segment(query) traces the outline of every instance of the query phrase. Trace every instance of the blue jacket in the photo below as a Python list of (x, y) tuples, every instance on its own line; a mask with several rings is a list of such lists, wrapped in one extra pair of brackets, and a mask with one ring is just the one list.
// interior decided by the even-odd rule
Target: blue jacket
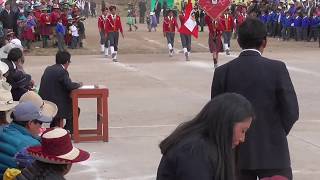
[(64, 25), (57, 23), (56, 28), (56, 33), (58, 34), (62, 34), (64, 36), (66, 33), (66, 27)]
[(262, 15), (260, 16), (260, 20), (265, 24), (267, 23), (268, 17), (270, 15), (267, 14)]
[(28, 130), (21, 126), (14, 123), (10, 123), (12, 124), (1, 126), (0, 129), (0, 177), (2, 177), (4, 172), (7, 168), (16, 168), (17, 166), (14, 157), (16, 153), (27, 147), (35, 146), (40, 145), (40, 141), (39, 137), (34, 137)]
[(294, 18), (294, 27), (301, 27), (302, 23), (302, 18), (300, 16), (296, 16), (298, 17)]
[(310, 24), (310, 20), (309, 17), (307, 17), (307, 16), (303, 18), (302, 21), (302, 28), (308, 28)]
[(270, 13), (269, 13), (267, 17), (267, 21), (268, 23), (272, 22), (275, 15), (275, 14), (276, 13), (272, 12)]
[(293, 22), (293, 20), (291, 16), (289, 17), (284, 17), (282, 23), (283, 28), (287, 28), (292, 26), (291, 25)]
[(310, 25), (312, 28), (316, 28), (316, 27), (320, 26), (320, 17), (319, 17), (315, 16), (317, 17), (312, 17), (310, 21)]

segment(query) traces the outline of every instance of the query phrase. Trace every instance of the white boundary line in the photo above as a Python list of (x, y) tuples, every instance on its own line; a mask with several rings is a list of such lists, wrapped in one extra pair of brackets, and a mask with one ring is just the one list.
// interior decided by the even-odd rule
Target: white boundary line
[(108, 127), (111, 129), (119, 129), (134, 128), (152, 128), (167, 127), (176, 127), (179, 125), (177, 124), (169, 124), (167, 125), (151, 125), (135, 126), (118, 126)]

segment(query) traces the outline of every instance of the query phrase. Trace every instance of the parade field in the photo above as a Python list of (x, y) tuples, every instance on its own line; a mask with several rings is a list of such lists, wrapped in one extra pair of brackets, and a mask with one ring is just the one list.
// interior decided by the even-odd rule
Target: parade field
[[(168, 56), (166, 40), (163, 36), (161, 25), (156, 32), (147, 32), (146, 25), (138, 25), (138, 30), (134, 32), (127, 32), (128, 28), (123, 21), (125, 39), (120, 38), (118, 62), (116, 63), (100, 54), (99, 36), (97, 28), (97, 19), (90, 18), (85, 21), (86, 33), (86, 38), (83, 49), (70, 50), (72, 57), (69, 72), (72, 80), (82, 82), (86, 85), (100, 84), (109, 88), (109, 120), (110, 138), (109, 142), (82, 142), (75, 145), (91, 153), (91, 158), (87, 161), (74, 165), (71, 171), (65, 178), (73, 180), (156, 180), (156, 174), (161, 155), (158, 145), (162, 139), (169, 135), (178, 124), (191, 119), (210, 99), (211, 84), (214, 71), (212, 59), (208, 49), (208, 31), (199, 33), (199, 39), (192, 39), (192, 51), (190, 61), (186, 62), (181, 50), (180, 36), (176, 33), (175, 52), (173, 58)], [(320, 88), (320, 49), (317, 42), (285, 42), (270, 38), (263, 56), (270, 58), (278, 59), (286, 63), (298, 97), (300, 112), (300, 117), (288, 137), (289, 142), (294, 180), (318, 180), (320, 175), (320, 114), (319, 110), (320, 104), (319, 96)], [(54, 55), (57, 49), (34, 49), (26, 56), (25, 71), (31, 74), (36, 83), (40, 82), (41, 75), (47, 66), (54, 64)], [(91, 100), (80, 100), (81, 111), (80, 120), (80, 127), (85, 128), (94, 127), (96, 118), (95, 101)], [(223, 64), (235, 58), (240, 53), (240, 49), (234, 38), (231, 45), (231, 56), (220, 53), (219, 64)]]

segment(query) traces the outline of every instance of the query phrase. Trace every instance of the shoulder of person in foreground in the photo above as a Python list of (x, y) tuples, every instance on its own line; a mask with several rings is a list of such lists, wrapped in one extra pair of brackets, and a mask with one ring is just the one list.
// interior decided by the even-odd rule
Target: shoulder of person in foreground
[(205, 139), (198, 136), (187, 138), (179, 143), (176, 147), (172, 149), (171, 157), (175, 160), (176, 164), (176, 177), (180, 180), (192, 180), (196, 179), (207, 180), (212, 180), (214, 177), (214, 169), (210, 160), (209, 155), (209, 146)]

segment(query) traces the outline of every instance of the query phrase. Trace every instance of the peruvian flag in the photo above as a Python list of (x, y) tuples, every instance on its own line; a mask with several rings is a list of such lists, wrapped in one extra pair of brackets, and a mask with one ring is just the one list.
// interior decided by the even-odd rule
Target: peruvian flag
[(181, 25), (181, 28), (179, 30), (180, 33), (185, 34), (192, 35), (196, 38), (198, 38), (198, 27), (197, 23), (195, 19), (195, 16), (191, 1), (192, 0), (188, 0), (188, 3), (185, 10), (185, 14), (184, 19), (185, 19), (185, 23)]

